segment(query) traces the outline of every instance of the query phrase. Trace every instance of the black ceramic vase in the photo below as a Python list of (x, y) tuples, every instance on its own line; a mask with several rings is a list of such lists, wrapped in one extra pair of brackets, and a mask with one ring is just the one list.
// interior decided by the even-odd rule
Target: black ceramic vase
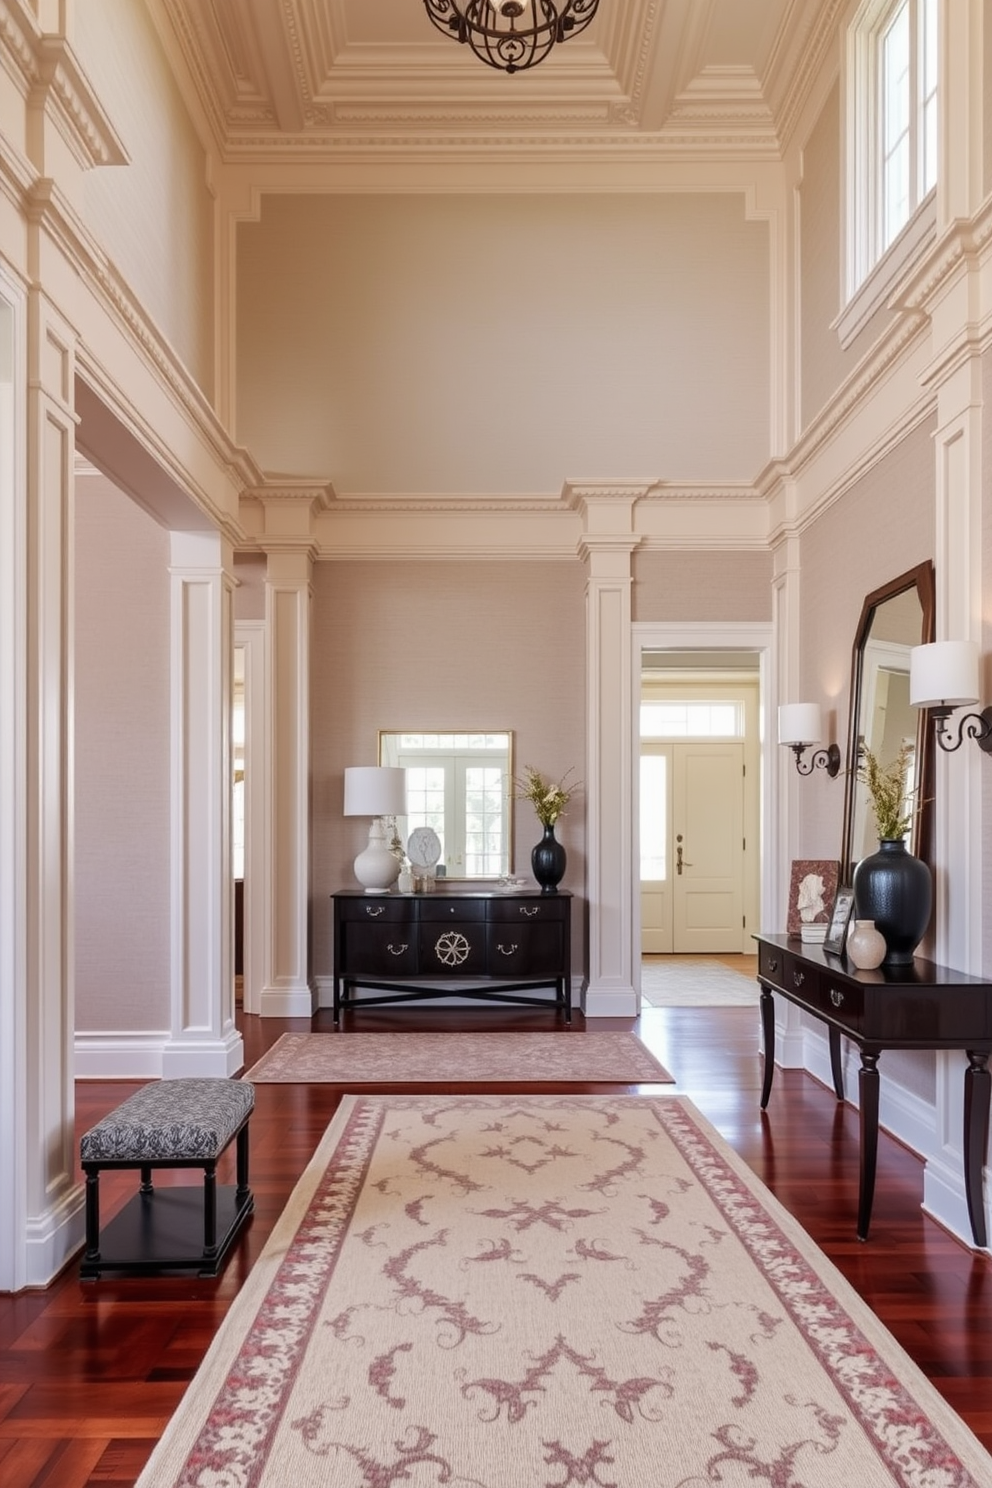
[(911, 965), (916, 948), (926, 932), (932, 907), (932, 881), (930, 869), (924, 862), (907, 852), (904, 840), (888, 840), (882, 839), (877, 852), (866, 857), (855, 868), (853, 882), (856, 919), (872, 920), (885, 939), (887, 950), (883, 966)]
[(542, 840), (532, 849), (531, 860), (533, 874), (543, 893), (554, 893), (564, 874), (567, 860), (565, 849), (556, 839), (553, 825), (545, 825)]

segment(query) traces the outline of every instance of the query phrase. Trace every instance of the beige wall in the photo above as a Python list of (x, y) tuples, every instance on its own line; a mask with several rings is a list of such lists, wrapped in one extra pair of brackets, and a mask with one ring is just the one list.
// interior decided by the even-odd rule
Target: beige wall
[[(934, 555), (934, 515), (933, 420), (928, 420), (915, 429), (805, 531), (801, 541), (800, 622), (803, 696), (822, 703), (828, 740), (836, 739), (847, 756), (851, 660), (854, 637), (865, 595)], [(844, 788), (843, 772), (834, 781), (821, 772), (804, 783), (801, 852), (804, 857), (836, 857), (840, 855)]]
[(234, 573), (237, 581), (234, 596), (234, 617), (237, 621), (260, 620), (265, 619), (265, 601), (266, 560), (264, 555), (249, 553), (234, 556)]
[(636, 621), (762, 621), (772, 619), (772, 565), (770, 552), (666, 552), (634, 553), (633, 568), (632, 618)]
[(213, 388), (213, 203), (206, 182), (206, 159), (145, 7), (134, 0), (85, 0), (74, 7), (76, 49), (127, 152), (129, 164), (90, 170), (84, 179), (84, 211), (87, 225), (209, 398)]
[(238, 437), (266, 470), (329, 478), (341, 494), (479, 492), (506, 493), (558, 493), (567, 479), (650, 473), (672, 480), (750, 480), (769, 457), (769, 243), (767, 222), (746, 220), (742, 195), (571, 195), (264, 197), (261, 220), (238, 226)]
[(75, 829), (76, 1032), (148, 1031), (170, 1026), (169, 687), (169, 535), (132, 501), (99, 476), (77, 478), (75, 572)]
[(801, 427), (806, 428), (841, 385), (871, 344), (894, 319), (890, 312), (879, 310), (846, 350), (842, 350), (836, 329), (831, 328), (841, 309), (842, 274), (841, 179), (841, 132), (839, 86), (833, 87), (803, 150), (803, 179), (799, 194), (800, 285), (799, 290), (800, 339), (800, 393)]
[[(345, 766), (376, 763), (378, 729), (513, 729), (517, 771), (527, 764), (557, 777), (573, 766), (577, 780), (585, 780), (585, 571), (579, 563), (412, 563), (318, 563), (314, 575), (312, 666), (314, 973), (327, 976), (331, 968), (329, 895), (339, 888), (355, 886), (352, 864), (367, 835), (367, 823), (341, 817)], [(582, 897), (585, 878), (584, 799), (577, 796), (558, 832), (569, 856), (563, 887)], [(515, 870), (530, 877), (529, 851), (541, 837), (530, 806), (519, 802), (515, 806)], [(584, 967), (581, 905), (577, 904), (573, 932), (573, 958), (576, 974)]]

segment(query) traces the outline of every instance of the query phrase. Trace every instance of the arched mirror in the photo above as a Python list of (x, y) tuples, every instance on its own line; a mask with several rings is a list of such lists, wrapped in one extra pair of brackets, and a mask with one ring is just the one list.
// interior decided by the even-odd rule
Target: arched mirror
[(908, 843), (911, 852), (925, 859), (929, 858), (932, 781), (932, 732), (925, 727), (926, 713), (911, 706), (909, 699), (909, 652), (914, 646), (934, 640), (934, 565), (927, 561), (869, 594), (865, 599), (853, 646), (850, 718), (846, 764), (844, 822), (841, 860), (848, 883), (858, 861), (878, 848), (874, 820), (864, 787), (857, 782), (856, 773), (862, 749), (867, 745), (883, 765), (893, 760), (904, 743), (911, 748), (911, 770), (907, 785), (916, 791), (919, 804)]

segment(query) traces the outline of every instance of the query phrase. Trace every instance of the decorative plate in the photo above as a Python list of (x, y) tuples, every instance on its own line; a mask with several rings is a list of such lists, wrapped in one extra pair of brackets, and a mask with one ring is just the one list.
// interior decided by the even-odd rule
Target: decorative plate
[(437, 833), (428, 826), (414, 828), (409, 837), (407, 847), (407, 855), (414, 866), (427, 869), (433, 869), (441, 857), (441, 844)]

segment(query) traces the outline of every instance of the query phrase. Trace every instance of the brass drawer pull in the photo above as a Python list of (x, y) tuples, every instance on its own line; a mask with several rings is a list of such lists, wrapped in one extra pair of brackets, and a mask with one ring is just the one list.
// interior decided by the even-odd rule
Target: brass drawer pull
[(844, 1003), (844, 993), (831, 988), (830, 993), (830, 999), (833, 1006), (839, 1008)]
[(794, 985), (797, 989), (802, 986), (805, 980), (805, 975), (800, 969), (793, 969), (793, 979)]
[(367, 915), (373, 917), (381, 916), (384, 912), (384, 907), (382, 906), (375, 907), (367, 905), (366, 904), (365, 909)]
[(538, 906), (531, 907), (521, 906), (519, 908), (522, 915), (529, 918), (538, 915), (540, 911)]
[(407, 943), (395, 946), (390, 942), (387, 946), (387, 950), (394, 956), (402, 956), (409, 948), (409, 943)]
[(506, 947), (500, 943), (496, 946), (499, 953), (505, 956), (511, 956), (516, 953), (519, 947), (515, 942)]

